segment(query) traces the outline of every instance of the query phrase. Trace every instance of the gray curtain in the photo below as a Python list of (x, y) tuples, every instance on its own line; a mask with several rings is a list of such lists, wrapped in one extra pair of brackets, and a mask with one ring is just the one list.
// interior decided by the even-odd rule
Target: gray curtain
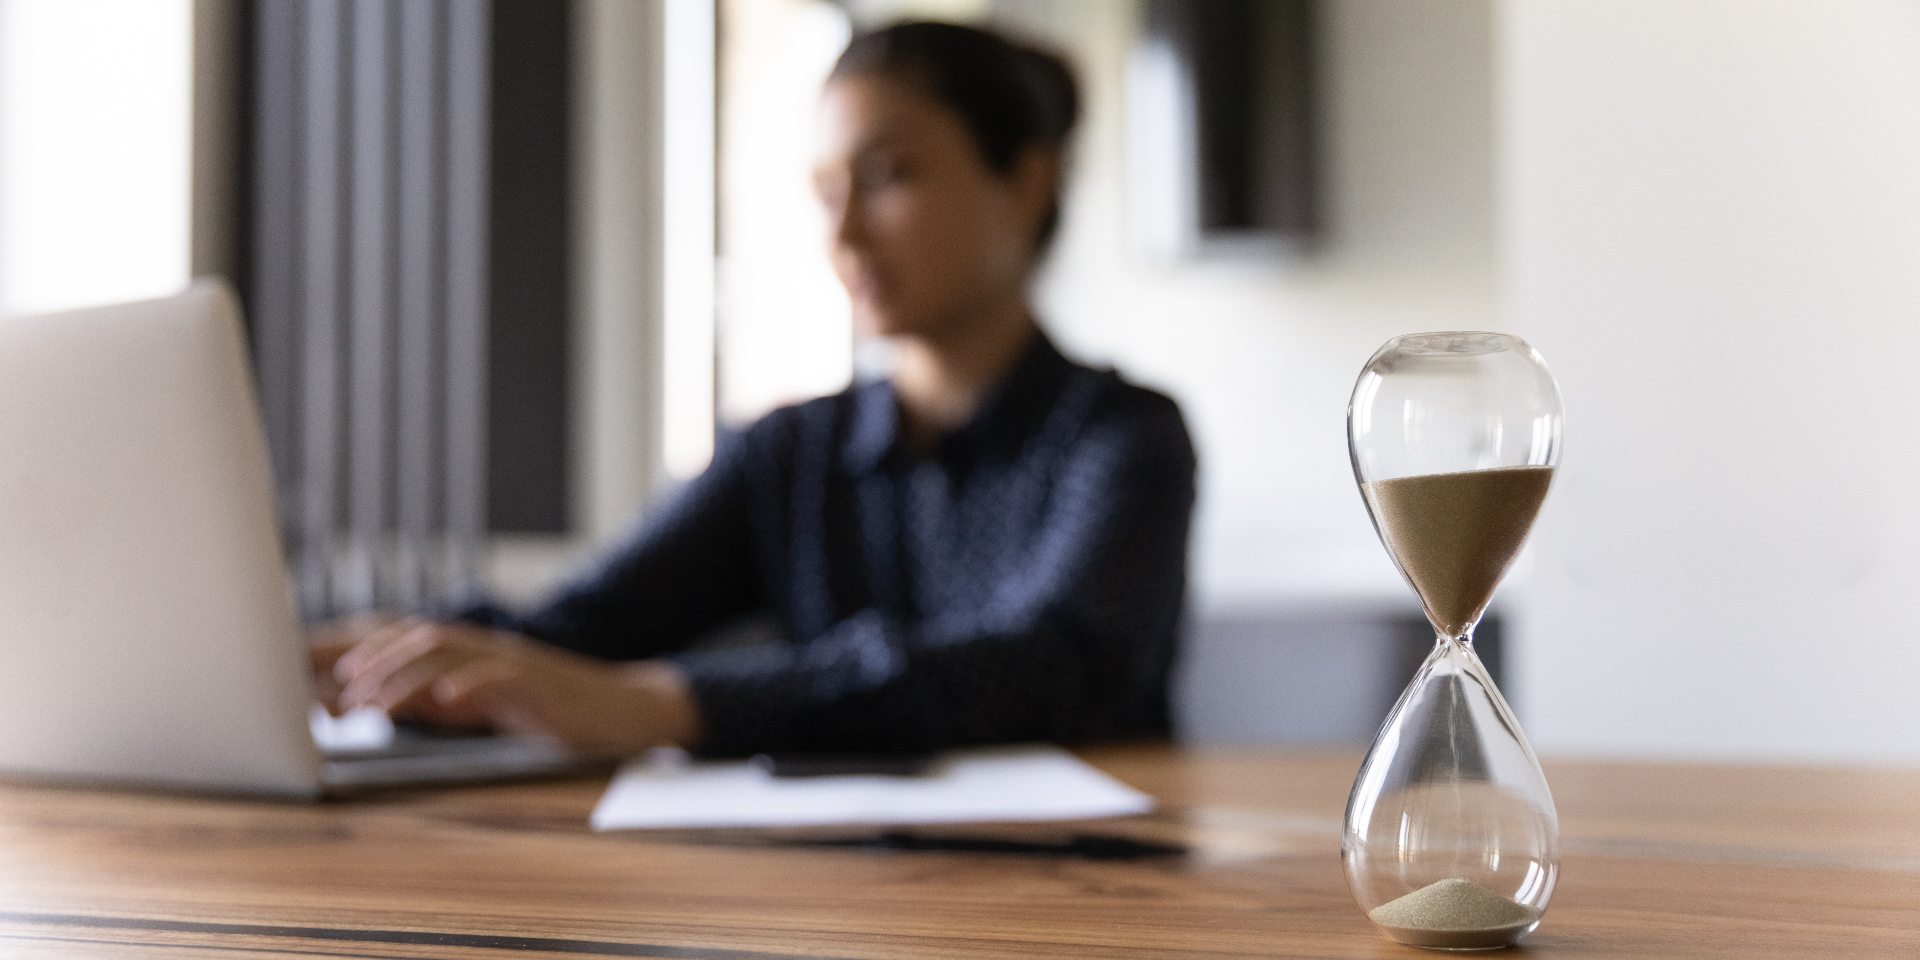
[(476, 587), (487, 511), (490, 85), (491, 4), (485, 0), (261, 0), (255, 6), (251, 313), (264, 412), (274, 459), (283, 522), (305, 617), (316, 620), (380, 606), (420, 607), (453, 602)]

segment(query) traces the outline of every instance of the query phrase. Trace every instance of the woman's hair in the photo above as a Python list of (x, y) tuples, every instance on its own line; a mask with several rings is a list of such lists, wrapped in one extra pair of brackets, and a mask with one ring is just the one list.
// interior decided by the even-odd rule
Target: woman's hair
[[(858, 35), (838, 59), (829, 80), (855, 75), (881, 75), (904, 81), (958, 115), (990, 171), (1003, 176), (1011, 174), (1023, 154), (1033, 146), (1062, 150), (1080, 112), (1078, 87), (1066, 62), (1055, 54), (1012, 42), (998, 34), (970, 27), (934, 22), (906, 22)], [(1056, 182), (1053, 203), (1042, 221), (1035, 249), (1045, 249), (1059, 227), (1059, 186)]]

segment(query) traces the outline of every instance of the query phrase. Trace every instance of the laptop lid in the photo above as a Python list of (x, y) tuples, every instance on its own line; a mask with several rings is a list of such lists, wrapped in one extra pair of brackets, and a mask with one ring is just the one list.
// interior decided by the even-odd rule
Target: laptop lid
[(320, 792), (320, 760), (308, 728), (311, 681), (277, 535), (267, 453), (254, 399), (235, 297), (221, 281), (198, 281), (184, 294), (159, 300), (0, 321), (0, 771), (10, 775), (311, 796)]

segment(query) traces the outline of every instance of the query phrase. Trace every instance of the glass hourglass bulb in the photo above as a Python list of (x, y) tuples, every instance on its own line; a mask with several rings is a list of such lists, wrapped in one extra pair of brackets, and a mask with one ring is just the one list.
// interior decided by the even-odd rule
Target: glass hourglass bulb
[(1342, 856), (1351, 892), (1372, 921), (1396, 941), (1436, 949), (1489, 949), (1511, 945), (1537, 928), (1558, 876), (1558, 819), (1544, 775), (1511, 710), (1474, 652), (1471, 636), (1493, 592), (1523, 543), (1546, 493), (1559, 457), (1562, 414), (1558, 389), (1539, 354), (1518, 337), (1494, 333), (1448, 332), (1399, 336), (1380, 349), (1361, 372), (1348, 411), (1349, 444), (1357, 481), (1377, 531), (1436, 630), (1436, 645), (1392, 710), (1360, 769), (1348, 801)]

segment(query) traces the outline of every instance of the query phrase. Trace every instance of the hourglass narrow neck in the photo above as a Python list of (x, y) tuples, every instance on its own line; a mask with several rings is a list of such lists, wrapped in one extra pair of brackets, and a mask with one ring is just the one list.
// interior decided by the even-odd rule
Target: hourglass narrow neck
[(1437, 632), (1453, 637), (1468, 636), (1490, 601), (1494, 591), (1523, 544), (1551, 482), (1552, 466), (1518, 466), (1403, 477), (1364, 483), (1362, 489), (1385, 545), (1414, 589)]

